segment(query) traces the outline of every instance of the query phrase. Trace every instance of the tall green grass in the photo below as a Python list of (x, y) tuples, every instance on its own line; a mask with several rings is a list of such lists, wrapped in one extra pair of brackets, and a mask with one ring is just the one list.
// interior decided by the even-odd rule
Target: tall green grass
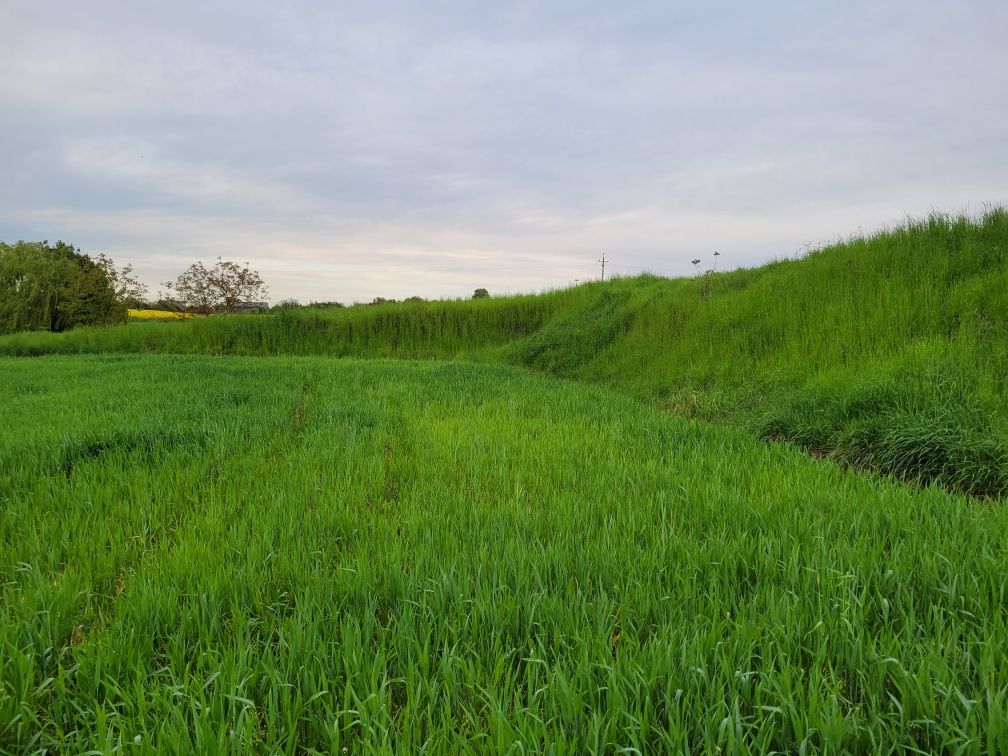
[(789, 446), (763, 443), (746, 432), (683, 419), (615, 392), (503, 366), (426, 362), (147, 355), (0, 359), (0, 750), (10, 752), (555, 752), (1003, 752), (1008, 749), (1007, 510), (934, 489), (918, 490), (813, 460)]
[(716, 275), (706, 295), (701, 279), (669, 279), (647, 276), (596, 283), (542, 295), (453, 302), (410, 303), (332, 310), (308, 309), (264, 315), (130, 325), (57, 334), (25, 334), (0, 338), (0, 354), (23, 355), (111, 351), (228, 354), (446, 358), (515, 364), (571, 379), (609, 385), (682, 414), (737, 425), (769, 439), (786, 440), (813, 453), (922, 484), (932, 483), (982, 496), (1005, 495), (1008, 486), (1008, 212), (997, 207), (976, 218), (934, 215), (867, 237), (840, 242), (802, 258)]
[(455, 301), (417, 301), (345, 308), (283, 308), (268, 314), (225, 316), (169, 321), (132, 322), (121, 327), (79, 329), (63, 333), (26, 333), (0, 338), (0, 354), (31, 356), (54, 353), (129, 352), (165, 352), (181, 354), (290, 355), (314, 355), (425, 358), (448, 358), (487, 353), (537, 330), (551, 319), (564, 302), (563, 292), (550, 295)]

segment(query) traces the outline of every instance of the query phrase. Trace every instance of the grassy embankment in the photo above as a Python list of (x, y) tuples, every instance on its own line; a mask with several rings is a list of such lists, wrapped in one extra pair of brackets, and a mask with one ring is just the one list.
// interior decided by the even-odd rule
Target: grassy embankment
[(801, 259), (716, 275), (705, 297), (703, 280), (642, 277), (589, 284), (548, 294), (477, 301), (414, 303), (334, 310), (303, 310), (175, 323), (133, 323), (122, 327), (0, 337), (0, 354), (132, 351), (220, 354), (299, 355), (456, 359), (517, 364), (566, 378), (609, 385), (685, 415), (741, 426), (764, 438), (789, 441), (818, 456), (830, 456), (846, 464), (982, 496), (1008, 493), (1008, 213), (997, 208), (978, 220), (936, 216), (866, 238), (839, 243)]
[[(359, 752), (659, 751), (722, 752), (1005, 752), (1008, 748), (1008, 551), (1008, 509), (936, 490), (918, 490), (813, 460), (788, 446), (765, 444), (742, 431), (684, 419), (613, 392), (503, 366), (288, 358), (107, 355), (0, 360), (0, 751), (192, 752), (321, 750)], [(591, 301), (609, 292), (661, 290), (662, 281), (632, 281), (577, 294)], [(631, 354), (635, 330), (662, 325), (630, 323), (609, 348)], [(696, 323), (715, 320), (717, 297), (697, 306)], [(257, 321), (220, 321), (222, 328), (242, 328)], [(398, 318), (391, 309), (367, 318)]]

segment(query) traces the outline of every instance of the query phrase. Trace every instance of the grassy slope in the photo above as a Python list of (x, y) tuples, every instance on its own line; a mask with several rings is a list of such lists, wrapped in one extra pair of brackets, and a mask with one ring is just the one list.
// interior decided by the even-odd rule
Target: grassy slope
[(1008, 493), (1008, 215), (997, 209), (977, 221), (937, 216), (870, 237), (838, 244), (802, 259), (717, 275), (708, 297), (701, 297), (701, 280), (641, 277), (587, 285), (543, 295), (464, 302), (415, 303), (332, 311), (312, 310), (166, 324), (154, 323), (53, 334), (27, 334), (0, 338), (0, 354), (38, 354), (52, 352), (128, 351), (456, 358), (514, 363), (565, 377), (611, 385), (686, 415), (735, 424), (771, 439), (788, 440), (809, 451), (857, 466), (985, 496)]
[(835, 751), (1006, 751), (1008, 741), (1008, 628), (1005, 621), (1008, 511), (934, 490), (920, 491), (816, 462), (786, 446), (762, 444), (748, 433), (691, 422), (611, 392), (496, 365), (112, 355), (0, 361), (0, 751), (110, 749), (118, 743), (174, 752), (308, 748), (445, 752), (467, 747), (503, 753), (519, 739), (529, 751), (614, 750), (616, 746), (698, 752)]

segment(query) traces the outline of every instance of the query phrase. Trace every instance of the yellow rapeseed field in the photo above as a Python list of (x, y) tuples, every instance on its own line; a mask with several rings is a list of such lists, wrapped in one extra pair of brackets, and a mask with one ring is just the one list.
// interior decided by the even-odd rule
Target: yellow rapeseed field
[(150, 319), (180, 319), (193, 316), (186, 313), (166, 311), (162, 310), (144, 309), (128, 309), (128, 318), (145, 320)]

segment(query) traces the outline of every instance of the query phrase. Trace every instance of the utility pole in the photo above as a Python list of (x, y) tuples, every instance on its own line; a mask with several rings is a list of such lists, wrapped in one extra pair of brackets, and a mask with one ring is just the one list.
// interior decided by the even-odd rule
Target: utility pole
[(601, 270), (602, 274), (601, 279), (603, 282), (605, 279), (605, 264), (606, 262), (605, 253), (603, 252), (601, 259), (597, 261), (600, 262), (602, 267)]

